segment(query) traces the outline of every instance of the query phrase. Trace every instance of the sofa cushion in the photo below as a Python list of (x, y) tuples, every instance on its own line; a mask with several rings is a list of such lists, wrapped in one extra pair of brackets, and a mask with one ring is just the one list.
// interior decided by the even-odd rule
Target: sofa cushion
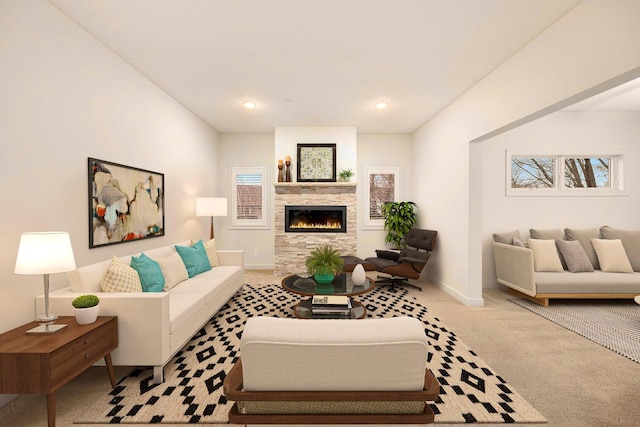
[(198, 274), (202, 273), (211, 269), (211, 266), (204, 247), (202, 240), (200, 240), (189, 247), (176, 245), (175, 248), (182, 259), (188, 272), (189, 278), (196, 276)]
[(188, 273), (180, 255), (176, 252), (171, 253), (173, 254), (160, 258), (156, 259), (160, 266), (165, 280), (164, 291), (167, 291), (171, 289), (176, 285), (189, 278)]
[(555, 240), (529, 239), (529, 248), (533, 251), (534, 257), (534, 271), (545, 271), (562, 272), (564, 269), (561, 263), (555, 243)]
[(565, 228), (565, 235), (567, 240), (573, 241), (577, 241), (580, 243), (592, 264), (594, 269), (600, 269), (599, 262), (591, 241), (592, 238), (600, 238), (600, 233), (597, 228), (583, 229), (577, 229)]
[(158, 262), (150, 258), (142, 252), (139, 257), (132, 256), (130, 262), (131, 267), (133, 268), (138, 272), (142, 286), (143, 292), (160, 292), (164, 289), (165, 280)]
[(604, 272), (597, 270), (593, 272), (577, 275), (567, 271), (563, 273), (549, 272), (536, 272), (535, 277), (537, 292), (539, 294), (580, 294), (584, 293), (593, 294), (636, 294), (640, 295), (640, 273), (626, 274), (617, 274)]
[(498, 243), (500, 243), (512, 245), (513, 243), (513, 239), (516, 238), (520, 240), (522, 240), (522, 238), (519, 230), (514, 230), (510, 232), (500, 233), (494, 233), (493, 236), (493, 240)]
[(564, 240), (563, 230), (559, 229), (529, 229), (531, 239), (548, 240)]
[(599, 229), (603, 239), (620, 239), (625, 250), (629, 261), (634, 271), (640, 272), (640, 230), (628, 230), (616, 229), (606, 226), (604, 226)]
[(241, 339), (240, 350), (243, 367), (243, 389), (252, 391), (301, 390), (421, 390), (424, 385), (424, 376), (429, 348), (423, 325), (418, 319), (407, 317), (353, 320), (337, 319), (302, 320), (271, 317), (252, 317), (247, 320)]
[(561, 240), (555, 240), (556, 246), (569, 271), (574, 273), (579, 272), (593, 272), (594, 268), (590, 260), (579, 241)]
[(633, 273), (633, 269), (628, 259), (623, 245), (621, 239), (590, 239), (597, 255), (602, 272), (619, 273)]
[(142, 286), (138, 272), (114, 255), (110, 264), (105, 270), (100, 283), (101, 290), (104, 292), (142, 292)]

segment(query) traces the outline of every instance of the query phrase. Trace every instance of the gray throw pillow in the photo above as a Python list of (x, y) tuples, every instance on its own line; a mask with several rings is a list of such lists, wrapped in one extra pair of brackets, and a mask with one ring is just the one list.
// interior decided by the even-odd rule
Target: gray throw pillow
[(513, 239), (516, 238), (522, 241), (521, 235), (519, 230), (512, 230), (514, 231), (503, 233), (497, 233), (493, 234), (493, 238), (495, 242), (500, 243), (511, 245), (513, 244)]
[(603, 239), (620, 239), (624, 248), (634, 272), (640, 272), (640, 230), (625, 230), (612, 228), (607, 226), (600, 227), (600, 232)]
[(557, 248), (569, 271), (574, 273), (579, 272), (592, 272), (595, 271), (591, 262), (579, 241), (573, 240), (574, 241), (556, 240), (555, 243)]
[(577, 241), (580, 243), (595, 269), (599, 270), (600, 268), (599, 262), (595, 251), (591, 242), (591, 238), (600, 238), (600, 233), (597, 228), (583, 229), (575, 229), (565, 228), (566, 239), (570, 241)]

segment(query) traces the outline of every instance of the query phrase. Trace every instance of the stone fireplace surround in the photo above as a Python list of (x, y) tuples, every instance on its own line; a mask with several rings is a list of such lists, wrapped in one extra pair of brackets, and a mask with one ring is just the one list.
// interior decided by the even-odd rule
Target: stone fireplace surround
[[(357, 184), (340, 182), (330, 183), (275, 183), (275, 232), (274, 275), (285, 275), (306, 271), (305, 259), (313, 249), (326, 244), (330, 245), (344, 255), (352, 255), (356, 254), (357, 238)], [(346, 233), (317, 232), (309, 233), (285, 232), (285, 209), (287, 205), (307, 206), (330, 205), (344, 205), (347, 209), (347, 228)]]

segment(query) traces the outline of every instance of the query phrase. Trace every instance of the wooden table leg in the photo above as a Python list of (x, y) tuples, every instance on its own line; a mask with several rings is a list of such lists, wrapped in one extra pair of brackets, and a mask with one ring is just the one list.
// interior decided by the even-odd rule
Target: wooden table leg
[(110, 381), (113, 389), (114, 387), (115, 389), (116, 385), (115, 376), (111, 357), (110, 353), (109, 353), (104, 357), (105, 363), (107, 368)]
[(48, 427), (55, 427), (56, 409), (56, 394), (57, 393), (54, 392), (47, 394), (47, 411), (48, 423)]

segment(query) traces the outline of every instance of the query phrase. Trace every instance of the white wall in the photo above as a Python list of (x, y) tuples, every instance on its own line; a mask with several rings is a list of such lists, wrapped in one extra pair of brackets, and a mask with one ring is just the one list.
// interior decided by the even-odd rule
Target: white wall
[[(413, 201), (413, 163), (411, 134), (357, 134), (358, 191), (358, 235), (357, 256), (363, 258), (375, 256), (375, 249), (385, 248), (385, 239), (386, 233), (383, 228), (377, 229), (363, 228), (365, 221), (366, 188), (368, 184), (367, 167), (398, 167), (400, 171), (400, 201)], [(424, 209), (428, 212), (430, 206), (418, 206), (418, 210)]]
[(481, 145), (470, 150), (469, 142), (503, 126), (536, 112), (626, 72), (640, 65), (640, 52), (637, 48), (640, 32), (636, 19), (640, 11), (640, 2), (633, 0), (614, 0), (610, 1), (584, 0), (544, 32), (414, 133), (414, 170), (424, 172), (413, 177), (417, 204), (434, 206), (429, 212), (421, 211), (421, 224), (439, 231), (439, 246), (430, 260), (429, 278), (465, 304), (482, 306), (482, 235), (483, 193), (485, 185), (482, 181)]
[[(211, 165), (217, 162), (217, 133), (45, 1), (0, 1), (0, 180), (3, 190), (0, 204), (0, 332), (35, 319), (34, 298), (44, 292), (42, 276), (18, 276), (13, 273), (20, 236), (23, 231), (69, 231), (78, 266), (191, 238), (208, 237), (208, 220), (195, 217), (195, 196), (217, 192), (217, 175)], [(165, 237), (88, 250), (88, 156), (165, 173)], [(56, 289), (66, 285), (66, 275), (57, 273), (51, 277), (51, 288)]]
[[(351, 169), (357, 176), (356, 153), (357, 148), (356, 141), (356, 127), (345, 126), (343, 127), (275, 127), (275, 136), (274, 159), (284, 159), (288, 154), (291, 158), (291, 178), (292, 182), (296, 182), (297, 159), (297, 144), (332, 143), (336, 143), (336, 178), (342, 169)], [(276, 168), (276, 173), (274, 181), (277, 180), (277, 160), (273, 163)]]
[[(619, 228), (640, 228), (640, 219), (633, 213), (640, 211), (640, 170), (637, 166), (640, 162), (640, 113), (592, 113), (558, 112), (483, 142), (482, 156), (484, 189), (483, 194), (482, 226), (483, 248), (483, 287), (497, 286), (491, 244), (493, 233), (519, 229), (523, 237), (527, 239), (530, 228), (546, 229), (589, 228), (607, 225)], [(505, 192), (505, 149), (514, 154), (543, 155), (582, 154), (587, 155), (600, 153), (619, 154), (624, 155), (625, 189), (626, 196), (612, 197), (587, 196), (581, 197), (525, 197), (506, 197)]]
[[(268, 229), (228, 229), (231, 222), (231, 217), (214, 218), (215, 223), (216, 241), (224, 242), (225, 246), (221, 247), (222, 243), (217, 243), (216, 246), (221, 249), (242, 249), (245, 253), (245, 269), (273, 269), (274, 261), (274, 232), (273, 223), (274, 189), (273, 184), (277, 179), (277, 162), (274, 157), (274, 134), (220, 134), (220, 143), (218, 167), (218, 181), (221, 186), (220, 196), (227, 197), (231, 203), (231, 167), (265, 167), (267, 172), (266, 178), (267, 194)], [(254, 255), (257, 249), (258, 255)]]

